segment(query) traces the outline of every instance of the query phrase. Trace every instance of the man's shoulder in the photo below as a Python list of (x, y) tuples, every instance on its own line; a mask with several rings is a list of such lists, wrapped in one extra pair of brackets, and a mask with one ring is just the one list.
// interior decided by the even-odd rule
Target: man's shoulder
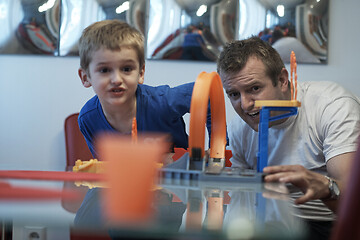
[(340, 89), (343, 91), (347, 91), (343, 86), (335, 82), (327, 81), (307, 81), (303, 82), (299, 82), (299, 85), (308, 91), (315, 91), (317, 92), (322, 91), (320, 92), (329, 91), (336, 91)]
[(337, 119), (331, 116), (342, 114), (346, 116), (350, 113), (352, 114), (360, 112), (360, 99), (349, 91), (340, 85), (336, 83), (323, 81), (324, 82), (308, 82), (301, 85), (306, 87), (300, 90), (302, 95), (300, 100), (302, 104), (299, 111), (307, 116), (306, 119), (312, 119), (316, 122), (321, 122), (325, 119), (324, 114), (328, 115), (330, 119), (334, 120)]
[(321, 98), (327, 101), (334, 101), (335, 99), (344, 98), (352, 98), (356, 101), (359, 102), (359, 98), (346, 89), (341, 85), (335, 82), (325, 81), (313, 81), (309, 82), (305, 82), (299, 83), (299, 85), (303, 91), (306, 97), (315, 98)]

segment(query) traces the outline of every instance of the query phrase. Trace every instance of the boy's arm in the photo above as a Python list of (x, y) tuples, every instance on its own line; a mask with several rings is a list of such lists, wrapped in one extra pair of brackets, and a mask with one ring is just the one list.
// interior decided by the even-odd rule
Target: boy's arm
[[(88, 133), (90, 132), (86, 131), (86, 127), (84, 123), (79, 118), (78, 120), (79, 128), (84, 138), (91, 153), (94, 158), (96, 158), (97, 155), (95, 151), (93, 143), (92, 138)], [(87, 158), (86, 160), (88, 160)]]
[[(193, 89), (194, 85), (194, 82), (191, 83), (183, 84), (176, 87), (170, 89), (168, 96), (169, 109), (173, 112), (176, 118), (183, 117), (186, 113), (190, 113), (190, 109)], [(206, 127), (208, 132), (209, 138), (210, 140), (211, 134), (211, 118), (210, 101), (209, 103), (207, 112)]]
[(194, 83), (186, 83), (188, 84), (184, 84), (171, 88), (169, 88), (167, 94), (166, 98), (169, 109), (169, 110), (175, 118), (177, 118), (181, 117), (187, 113), (191, 112), (190, 111), (191, 100)]

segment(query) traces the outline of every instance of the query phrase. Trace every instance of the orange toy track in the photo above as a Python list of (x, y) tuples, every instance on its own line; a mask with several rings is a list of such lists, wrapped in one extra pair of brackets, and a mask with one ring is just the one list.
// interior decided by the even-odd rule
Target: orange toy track
[(189, 144), (190, 153), (190, 157), (194, 157), (192, 150), (197, 148), (201, 150), (201, 158), (204, 157), (205, 128), (208, 105), (208, 101), (210, 97), (211, 113), (211, 129), (210, 152), (210, 158), (225, 158), (226, 132), (226, 124), (225, 103), (222, 85), (219, 75), (215, 72), (207, 73), (202, 71), (199, 75), (195, 83), (192, 95), (192, 98), (190, 110)]

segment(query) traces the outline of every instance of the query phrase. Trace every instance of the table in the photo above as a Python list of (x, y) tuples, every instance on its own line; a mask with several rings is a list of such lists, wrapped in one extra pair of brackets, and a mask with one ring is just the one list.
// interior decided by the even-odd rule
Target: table
[[(210, 181), (181, 180), (169, 183), (160, 179), (153, 191), (153, 200), (149, 205), (153, 211), (148, 221), (133, 225), (110, 223), (104, 212), (101, 198), (104, 188), (94, 188), (88, 191), (82, 206), (77, 214), (66, 211), (61, 204), (61, 198), (29, 200), (11, 199), (0, 199), (0, 215), (4, 226), (12, 224), (14, 231), (12, 235), (13, 239), (24, 239), (25, 234), (37, 233), (47, 239), (70, 239), (74, 234), (92, 236), (97, 234), (104, 235), (105, 239), (125, 237), (156, 239), (256, 239), (304, 239), (306, 230), (302, 222), (293, 215), (296, 210), (292, 206), (285, 191), (287, 186), (281, 184), (249, 183), (225, 183)], [(40, 188), (63, 189), (64, 183), (60, 181), (33, 181), (2, 179), (14, 186), (23, 186)], [(4, 232), (5, 227), (2, 232), (3, 238), (7, 236)], [(68, 181), (67, 186), (73, 183)]]

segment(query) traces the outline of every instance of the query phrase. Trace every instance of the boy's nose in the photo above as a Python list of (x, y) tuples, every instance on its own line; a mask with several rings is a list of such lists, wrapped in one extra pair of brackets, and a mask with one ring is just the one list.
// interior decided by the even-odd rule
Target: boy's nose
[(114, 72), (111, 78), (111, 82), (114, 84), (118, 84), (117, 85), (122, 83), (123, 82), (121, 74), (117, 71), (114, 71)]

